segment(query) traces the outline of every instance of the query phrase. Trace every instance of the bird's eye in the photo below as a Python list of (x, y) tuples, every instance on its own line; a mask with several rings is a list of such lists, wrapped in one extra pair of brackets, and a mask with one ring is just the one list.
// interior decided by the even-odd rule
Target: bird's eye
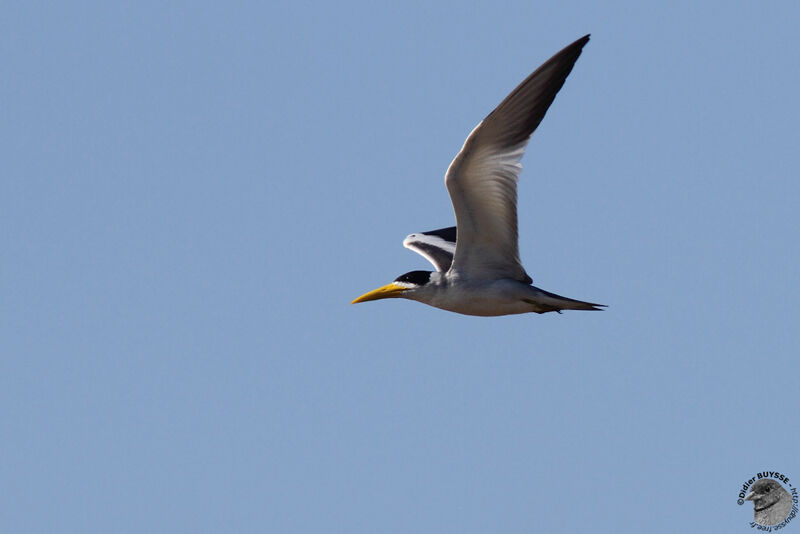
[(769, 486), (768, 485), (765, 489), (766, 494), (767, 493), (771, 492), (771, 489), (773, 489)]

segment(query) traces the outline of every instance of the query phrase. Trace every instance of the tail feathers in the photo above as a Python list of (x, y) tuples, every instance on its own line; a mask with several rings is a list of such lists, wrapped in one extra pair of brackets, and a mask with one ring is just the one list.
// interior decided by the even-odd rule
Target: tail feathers
[(522, 299), (537, 307), (536, 313), (544, 313), (552, 311), (561, 313), (561, 310), (575, 310), (602, 311), (605, 305), (576, 300), (545, 291), (538, 288), (532, 287), (537, 293), (537, 295)]

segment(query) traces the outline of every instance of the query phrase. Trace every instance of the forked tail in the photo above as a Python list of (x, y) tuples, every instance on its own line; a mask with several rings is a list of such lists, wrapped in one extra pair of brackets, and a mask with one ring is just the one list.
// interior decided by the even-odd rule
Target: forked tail
[(553, 311), (561, 313), (561, 310), (575, 310), (602, 311), (605, 305), (581, 301), (554, 294), (532, 286), (538, 293), (535, 297), (522, 299), (537, 307), (536, 313), (544, 313)]

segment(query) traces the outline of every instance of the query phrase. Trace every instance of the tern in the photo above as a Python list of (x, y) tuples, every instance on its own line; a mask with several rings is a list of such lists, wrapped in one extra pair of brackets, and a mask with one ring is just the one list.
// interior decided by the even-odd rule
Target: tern
[(606, 306), (563, 297), (535, 287), (520, 261), (518, 247), (517, 208), (517, 184), (522, 167), (520, 162), (530, 137), (541, 121), (591, 36), (586, 35), (561, 50), (530, 75), (517, 87), (471, 132), (446, 172), (445, 181), (455, 212), (456, 226), (409, 235), (404, 241), (404, 246), (420, 254), (432, 263), (436, 271), (412, 271), (402, 275), (390, 283), (356, 298), (352, 304), (387, 298), (405, 298), (456, 313), (478, 316), (497, 316), (533, 312), (542, 313), (565, 310), (599, 310)]

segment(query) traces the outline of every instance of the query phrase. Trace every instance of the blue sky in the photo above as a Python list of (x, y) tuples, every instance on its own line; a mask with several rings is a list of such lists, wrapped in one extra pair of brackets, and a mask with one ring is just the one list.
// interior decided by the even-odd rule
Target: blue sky
[[(13, 2), (5, 6), (0, 38), (3, 61), (0, 179), (0, 340), (0, 528), (5, 532), (677, 532), (748, 532), (753, 509), (735, 505), (740, 485), (760, 470), (778, 470), (800, 481), (798, 254), (800, 52), (796, 42), (797, 2), (506, 2), (383, 3)], [(350, 305), (353, 298), (427, 262), (400, 245), (405, 235), (453, 224), (443, 173), (471, 129), (523, 78), (562, 47), (588, 32), (593, 37), (529, 146), (519, 187), (520, 246), (523, 262), (537, 287), (610, 306), (606, 312), (468, 318), (402, 300)]]

